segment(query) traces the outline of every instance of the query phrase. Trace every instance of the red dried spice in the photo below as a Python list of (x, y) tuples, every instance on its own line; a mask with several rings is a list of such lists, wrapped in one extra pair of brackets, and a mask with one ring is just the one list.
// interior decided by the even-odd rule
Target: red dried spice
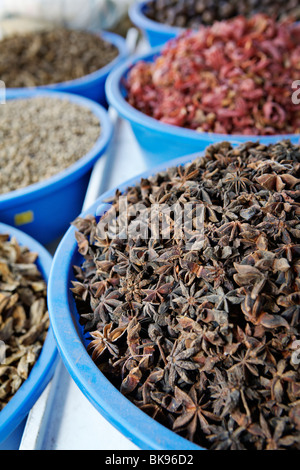
[(165, 123), (204, 132), (251, 135), (291, 134), (300, 132), (300, 106), (292, 102), (292, 83), (300, 78), (300, 25), (289, 20), (278, 22), (264, 14), (258, 14), (249, 19), (239, 16), (232, 20), (217, 22), (211, 27), (201, 26), (196, 32), (188, 31), (175, 40), (169, 41), (158, 58), (152, 63), (140, 61), (130, 71), (127, 82), (128, 94), (128, 102), (141, 112)]

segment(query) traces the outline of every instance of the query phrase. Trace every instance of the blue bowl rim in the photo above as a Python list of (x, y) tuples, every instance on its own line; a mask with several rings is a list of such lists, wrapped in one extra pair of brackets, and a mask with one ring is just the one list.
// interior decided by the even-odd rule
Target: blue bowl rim
[(144, 14), (144, 10), (147, 4), (150, 3), (150, 0), (137, 0), (129, 7), (129, 15), (132, 22), (137, 26), (143, 30), (150, 32), (160, 33), (161, 35), (165, 35), (167, 40), (167, 35), (171, 39), (189, 30), (193, 30), (193, 28), (185, 28), (173, 26), (167, 24), (152, 20)]
[[(79, 336), (76, 326), (73, 321), (69, 309), (76, 308), (70, 306), (69, 298), (69, 276), (72, 268), (71, 263), (74, 255), (77, 251), (77, 243), (75, 239), (76, 227), (71, 227), (66, 233), (55, 254), (51, 270), (48, 288), (49, 313), (54, 334), (61, 358), (73, 380), (96, 409), (117, 429), (126, 437), (142, 449), (147, 450), (206, 450), (178, 435), (154, 420), (138, 408), (119, 392), (99, 370), (92, 360)], [(181, 165), (189, 162), (202, 155), (200, 152), (166, 162), (155, 168), (149, 169), (141, 174), (118, 186), (119, 191), (123, 192), (130, 186), (134, 185), (141, 180), (173, 166)], [(101, 215), (107, 207), (105, 201), (114, 195), (117, 187), (104, 193), (88, 210), (82, 213), (79, 217), (84, 217), (90, 214)]]
[(132, 22), (143, 30), (148, 31), (156, 32), (162, 34), (175, 36), (184, 32), (185, 30), (184, 28), (172, 26), (166, 24), (160, 23), (149, 18), (144, 14), (144, 10), (146, 6), (149, 2), (149, 0), (141, 0), (143, 1), (138, 0), (131, 5), (129, 9), (129, 16)]
[[(51, 326), (50, 327), (47, 334), (46, 339), (39, 357), (32, 369), (27, 380), (23, 383), (19, 389), (0, 413), (0, 443), (6, 440), (24, 420), (50, 380), (55, 368), (58, 357), (58, 351)], [(36, 252), (39, 256), (37, 262), (40, 269), (46, 281), (48, 281), (52, 264), (52, 257), (46, 249), (37, 241), (23, 232), (8, 225), (0, 223), (0, 233), (4, 234), (8, 234), (10, 238), (15, 237), (20, 245), (28, 247), (32, 252)]]
[(151, 129), (165, 136), (169, 135), (177, 138), (186, 139), (197, 141), (210, 141), (214, 142), (229, 141), (237, 144), (248, 141), (259, 141), (264, 144), (273, 143), (276, 141), (281, 140), (300, 138), (300, 134), (254, 135), (210, 133), (205, 132), (201, 133), (191, 129), (186, 129), (178, 126), (167, 124), (148, 116), (136, 109), (126, 101), (123, 93), (124, 89), (123, 83), (131, 68), (140, 61), (151, 62), (161, 54), (166, 45), (160, 45), (143, 54), (138, 54), (118, 65), (110, 74), (106, 82), (106, 93), (108, 101), (112, 107), (116, 109), (120, 116), (129, 121), (147, 130)]
[(118, 56), (112, 61), (105, 66), (98, 70), (82, 77), (72, 80), (40, 86), (34, 87), (15, 88), (11, 87), (6, 88), (7, 92), (20, 92), (24, 90), (45, 90), (62, 91), (68, 92), (68, 88), (75, 87), (84, 86), (88, 86), (94, 82), (99, 80), (109, 74), (112, 69), (120, 62), (128, 56), (128, 52), (127, 45), (125, 39), (118, 34), (106, 31), (90, 31), (90, 32), (98, 35), (108, 42), (116, 46), (119, 52)]
[(93, 163), (104, 153), (111, 140), (113, 133), (113, 125), (106, 109), (99, 104), (87, 98), (70, 93), (51, 91), (40, 89), (24, 89), (22, 90), (8, 90), (6, 96), (7, 100), (16, 99), (22, 99), (40, 97), (46, 97), (56, 99), (67, 100), (83, 107), (90, 109), (99, 119), (101, 127), (101, 134), (89, 152), (72, 165), (48, 179), (31, 185), (24, 188), (18, 189), (2, 195), (0, 195), (0, 206), (1, 210), (14, 206), (19, 203), (39, 198), (52, 192), (79, 178), (83, 174), (85, 173), (88, 167), (92, 167)]

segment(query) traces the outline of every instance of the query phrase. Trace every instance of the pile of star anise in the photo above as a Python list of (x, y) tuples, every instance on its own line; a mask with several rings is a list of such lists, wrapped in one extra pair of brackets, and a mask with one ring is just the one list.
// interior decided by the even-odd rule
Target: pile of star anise
[[(300, 293), (300, 148), (286, 141), (267, 147), (254, 142), (234, 148), (227, 142), (209, 147), (204, 158), (143, 180), (138, 185), (127, 189), (129, 235), (139, 215), (132, 208), (140, 201), (149, 212), (154, 204), (176, 204), (201, 203), (204, 208), (204, 231), (193, 232), (192, 249), (175, 232), (175, 215), (170, 217), (171, 236), (167, 238), (160, 232), (149, 238), (139, 236), (112, 238), (100, 236), (98, 221), (93, 215), (74, 221), (79, 251), (83, 257), (83, 264), (74, 268), (76, 277), (72, 290), (75, 297), (81, 322), (91, 339), (88, 349), (99, 368), (125, 396), (148, 414), (175, 432), (208, 449), (285, 449), (289, 450), (300, 449), (300, 333), (299, 329)], [(117, 192), (110, 208), (121, 216), (119, 203), (121, 194)]]

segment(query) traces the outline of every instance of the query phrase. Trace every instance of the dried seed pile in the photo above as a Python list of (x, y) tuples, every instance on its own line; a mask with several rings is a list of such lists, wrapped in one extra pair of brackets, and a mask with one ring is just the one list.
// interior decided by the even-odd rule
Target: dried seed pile
[(300, 17), (300, 8), (298, 0), (234, 0), (158, 0), (153, 0), (148, 2), (145, 8), (145, 12), (146, 16), (155, 21), (173, 26), (187, 28), (195, 28), (202, 24), (207, 25), (211, 25), (216, 21), (220, 21), (242, 15), (248, 17), (257, 13), (265, 13), (278, 19), (282, 19), (289, 16), (299, 21)]
[(100, 135), (100, 121), (90, 110), (69, 101), (42, 97), (26, 99), (9, 100), (6, 105), (1, 106), (0, 111), (0, 195), (47, 179), (66, 169), (83, 157), (92, 149)]
[[(153, 238), (104, 239), (100, 237), (98, 221), (92, 216), (74, 221), (79, 251), (84, 258), (83, 263), (74, 268), (76, 277), (71, 288), (76, 300), (81, 322), (90, 338), (88, 349), (99, 368), (126, 397), (148, 414), (177, 433), (209, 449), (300, 449), (300, 156), (300, 147), (285, 141), (269, 147), (250, 142), (234, 149), (226, 142), (207, 148), (206, 157), (154, 176), (127, 190), (129, 228), (137, 222), (135, 203), (142, 202), (147, 213), (154, 204), (179, 204), (183, 207), (189, 202), (204, 205), (204, 229), (192, 234), (193, 247), (187, 251), (184, 241), (174, 233), (175, 216), (171, 214), (171, 238), (164, 237), (162, 231)], [(118, 216), (120, 195), (117, 191), (111, 207)]]
[(229, 134), (264, 135), (300, 133), (300, 105), (293, 104), (292, 95), (292, 83), (297, 79), (300, 60), (300, 25), (288, 22), (277, 23), (266, 15), (258, 14), (248, 20), (243, 17), (217, 23), (210, 27), (200, 27), (198, 31), (185, 33), (177, 39), (169, 42), (154, 63), (140, 61), (131, 69), (127, 82), (129, 103), (138, 110), (162, 122), (203, 132), (209, 132)]
[(82, 31), (59, 29), (49, 31), (28, 33), (5, 38), (0, 42), (0, 79), (4, 81), (7, 88), (18, 87), (30, 87), (41, 86), (63, 82), (80, 78), (98, 70), (114, 60), (119, 54), (118, 49), (113, 45), (103, 40), (97, 35)]
[(19, 245), (17, 240), (5, 234), (0, 234), (0, 339), (1, 343), (0, 352), (1, 357), (0, 366), (0, 410), (2, 410), (18, 390), (23, 383), (27, 379), (32, 368), (38, 358), (45, 340), (49, 325), (46, 297), (47, 291), (47, 286), (36, 264), (38, 256), (27, 248)]

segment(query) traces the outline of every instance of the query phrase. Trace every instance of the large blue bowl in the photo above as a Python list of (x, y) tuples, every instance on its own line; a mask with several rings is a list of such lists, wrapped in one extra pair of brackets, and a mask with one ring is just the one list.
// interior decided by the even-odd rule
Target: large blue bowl
[(185, 31), (185, 29), (164, 24), (155, 21), (148, 18), (145, 14), (146, 7), (150, 0), (137, 1), (131, 5), (129, 11), (129, 15), (132, 23), (142, 31), (145, 37), (149, 43), (151, 47), (156, 47), (164, 44), (169, 40), (174, 38), (180, 34)]
[[(55, 369), (58, 359), (58, 352), (52, 330), (50, 327), (40, 355), (37, 361), (31, 371), (28, 378), (0, 413), (0, 449), (5, 448), (5, 444), (12, 434), (17, 433), (18, 428), (22, 426), (28, 414), (51, 379)], [(48, 252), (36, 241), (22, 232), (4, 224), (0, 223), (0, 234), (7, 234), (11, 237), (15, 237), (20, 245), (25, 246), (32, 252), (38, 253), (37, 265), (45, 280), (48, 281), (52, 262), (52, 258)]]
[(56, 175), (46, 180), (0, 196), (0, 221), (20, 229), (30, 235), (44, 245), (54, 241), (65, 233), (74, 217), (81, 211), (93, 166), (106, 150), (112, 138), (113, 126), (105, 109), (93, 101), (76, 95), (56, 92), (50, 92), (42, 90), (24, 90), (16, 93), (10, 90), (7, 93), (7, 99), (20, 99), (40, 96), (71, 101), (81, 106), (89, 109), (99, 118), (101, 125), (101, 134), (94, 146), (87, 154), (70, 167)]
[[(74, 280), (73, 265), (81, 266), (83, 259), (79, 254), (75, 234), (76, 230), (73, 226), (68, 231), (59, 245), (53, 261), (48, 288), (49, 313), (54, 334), (62, 359), (68, 371), (75, 382), (97, 411), (101, 413), (105, 418), (125, 436), (141, 449), (146, 450), (203, 450), (203, 449), (169, 430), (151, 418), (139, 409), (117, 390), (101, 372), (92, 360), (87, 351), (88, 338), (79, 322), (79, 317), (73, 295), (71, 291), (71, 281)], [(146, 178), (166, 169), (166, 167), (179, 165), (193, 160), (197, 155), (191, 155), (170, 162), (136, 177), (118, 187), (122, 193), (130, 186), (137, 184), (142, 178)], [(91, 214), (98, 216), (103, 214), (107, 208), (105, 202), (115, 194), (116, 188), (102, 195), (91, 208), (83, 213), (81, 217)]]
[[(107, 32), (102, 32), (100, 35), (104, 40), (114, 45), (118, 48), (119, 52), (118, 56), (111, 62), (104, 67), (97, 71), (80, 78), (73, 80), (55, 84), (51, 84), (43, 86), (25, 88), (27, 90), (33, 89), (37, 90), (60, 91), (58, 92), (72, 93), (79, 95), (97, 102), (107, 108), (107, 102), (105, 92), (105, 82), (110, 72), (128, 56), (128, 52), (125, 39), (115, 33)], [(18, 93), (23, 94), (24, 88), (7, 88), (7, 90), (13, 92), (16, 97)]]
[(200, 133), (196, 131), (166, 124), (144, 114), (133, 107), (127, 101), (126, 79), (131, 68), (139, 61), (152, 62), (159, 56), (163, 47), (160, 46), (143, 55), (136, 56), (116, 68), (110, 75), (106, 83), (106, 91), (109, 103), (116, 109), (119, 115), (129, 122), (137, 140), (140, 145), (146, 160), (147, 166), (151, 167), (159, 165), (162, 161), (168, 161), (173, 158), (205, 150), (208, 145), (229, 140), (233, 145), (237, 145), (249, 141), (260, 142), (267, 145), (278, 142), (285, 139), (289, 139), (295, 144), (299, 143), (300, 136), (295, 134), (267, 136), (233, 135), (210, 133)]

